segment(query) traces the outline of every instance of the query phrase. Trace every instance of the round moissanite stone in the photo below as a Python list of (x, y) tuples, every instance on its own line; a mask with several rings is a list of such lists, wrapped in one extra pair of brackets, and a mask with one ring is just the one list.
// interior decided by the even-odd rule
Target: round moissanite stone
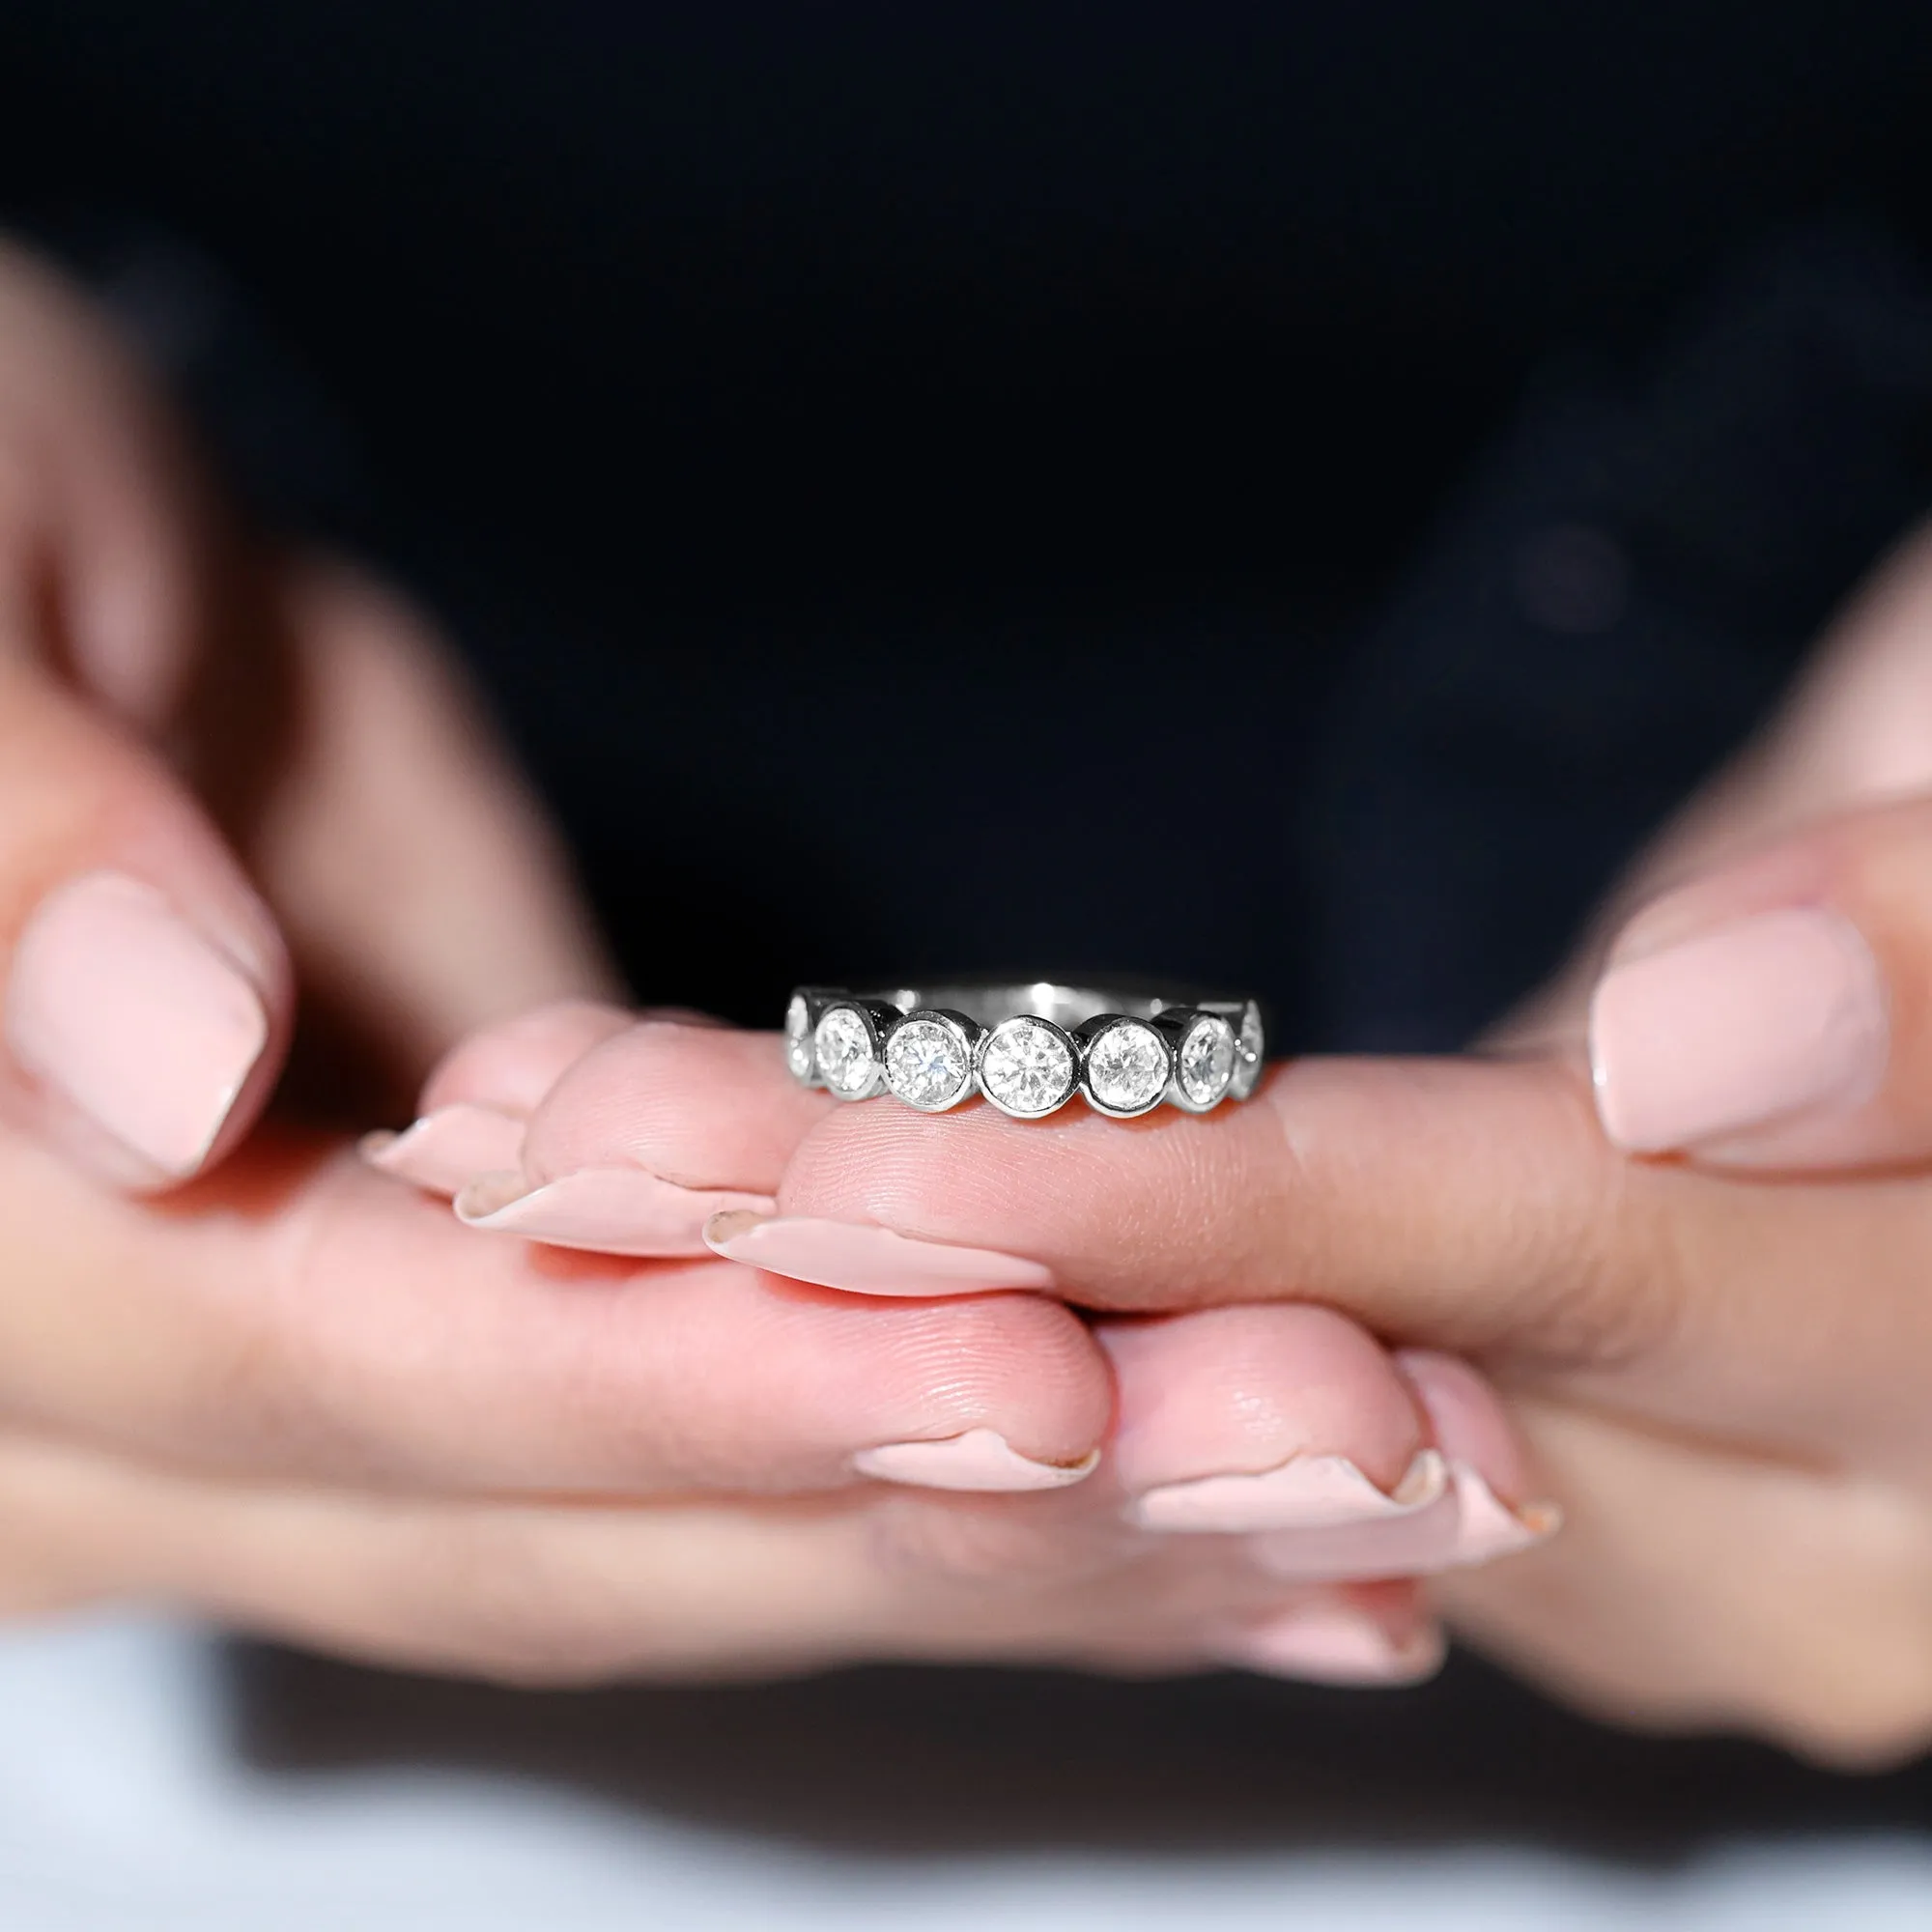
[(1205, 1110), (1217, 1104), (1228, 1094), (1236, 1064), (1237, 1048), (1235, 1032), (1225, 1019), (1205, 1013), (1194, 1020), (1183, 1034), (1177, 1056), (1177, 1080), (1181, 1095), (1190, 1106)]
[(1171, 1075), (1167, 1045), (1153, 1028), (1139, 1020), (1121, 1018), (1094, 1034), (1088, 1047), (1086, 1070), (1088, 1092), (1096, 1104), (1106, 1112), (1131, 1116), (1148, 1110), (1159, 1100)]
[(849, 1099), (865, 1097), (874, 1090), (881, 1068), (874, 1049), (871, 1030), (865, 1016), (853, 1007), (836, 1005), (825, 1011), (818, 1022), (813, 1038), (817, 1067), (828, 1088), (839, 1097)]
[(810, 1081), (814, 1070), (812, 1034), (808, 1005), (803, 995), (794, 995), (787, 1009), (784, 1024), (785, 1057), (790, 1072), (801, 1081)]
[(971, 1046), (962, 1029), (946, 1019), (916, 1014), (892, 1030), (886, 1047), (887, 1083), (895, 1096), (923, 1111), (940, 1111), (952, 1105), (965, 1095), (971, 1079)]
[(1003, 1112), (1022, 1118), (1036, 1118), (1055, 1111), (1071, 1097), (1076, 1084), (1076, 1057), (1072, 1043), (1061, 1030), (1041, 1018), (1024, 1014), (1002, 1023), (985, 1038), (980, 1055), (980, 1077), (982, 1091)]
[(1236, 1100), (1246, 1099), (1252, 1093), (1262, 1073), (1264, 1045), (1263, 1024), (1259, 1009), (1252, 1000), (1245, 1005), (1241, 1017), (1235, 1068), (1230, 1091)]

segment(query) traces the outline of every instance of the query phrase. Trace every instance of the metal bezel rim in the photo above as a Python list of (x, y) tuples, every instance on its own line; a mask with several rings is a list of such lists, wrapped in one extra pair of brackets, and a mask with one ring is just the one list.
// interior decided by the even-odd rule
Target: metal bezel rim
[[(881, 1051), (881, 1064), (884, 1070), (885, 1091), (901, 1103), (923, 1113), (937, 1114), (966, 1103), (980, 1091), (978, 1051), (980, 1042), (976, 1036), (985, 1032), (968, 1017), (943, 1009), (917, 1008), (905, 1012), (885, 1031)], [(892, 1044), (898, 1035), (914, 1023), (930, 1023), (946, 1031), (962, 1051), (966, 1072), (955, 1094), (937, 1103), (920, 1102), (892, 1085), (890, 1059)]]
[[(1112, 1119), (1136, 1119), (1153, 1110), (1165, 1100), (1176, 1076), (1177, 1059), (1173, 1045), (1152, 1019), (1116, 1012), (1097, 1013), (1075, 1032), (1080, 1043), (1080, 1089), (1094, 1110)], [(1128, 1108), (1115, 1106), (1102, 1099), (1095, 1091), (1090, 1070), (1093, 1050), (1105, 1037), (1122, 1027), (1135, 1028), (1150, 1035), (1155, 1041), (1163, 1059), (1163, 1075), (1151, 1099), (1144, 1104)]]
[[(980, 1091), (988, 1103), (1009, 1118), (1021, 1120), (1043, 1120), (1065, 1107), (1081, 1091), (1082, 1057), (1076, 1037), (1040, 1014), (1019, 1012), (986, 1029), (978, 1046), (975, 1062), (975, 1078)], [(1069, 1077), (1064, 1094), (1050, 1105), (1033, 1112), (1007, 1105), (987, 1085), (984, 1075), (984, 1061), (998, 1037), (1022, 1024), (1044, 1029), (1061, 1042), (1068, 1056)]]
[[(1199, 1009), (1175, 1009), (1171, 1016), (1179, 1022), (1174, 1043), (1174, 1071), (1170, 1100), (1184, 1111), (1198, 1116), (1211, 1112), (1231, 1096), (1236, 1073), (1241, 1065), (1238, 1033), (1226, 1015)], [(1211, 1098), (1201, 1101), (1188, 1093), (1184, 1082), (1183, 1060), (1187, 1040), (1203, 1026), (1216, 1026), (1228, 1037), (1231, 1058), (1228, 1077)]]
[[(1236, 1064), (1229, 1088), (1229, 1096), (1237, 1101), (1244, 1101), (1251, 1096), (1265, 1070), (1267, 1042), (1264, 1019), (1258, 1002), (1251, 998), (1240, 1002), (1237, 1018), (1233, 1022), (1236, 1043)], [(1248, 1059), (1241, 1042), (1251, 1016), (1258, 1044), (1253, 1061)]]
[[(1095, 1111), (1110, 1119), (1133, 1120), (1166, 1102), (1188, 1114), (1203, 1115), (1228, 1100), (1246, 1101), (1265, 1072), (1266, 1033), (1259, 1002), (1251, 997), (1134, 995), (1131, 988), (1115, 988), (1120, 1004), (1065, 1024), (1018, 1002), (1066, 990), (1087, 998), (1092, 990), (1049, 981), (960, 981), (960, 986), (1005, 993), (1014, 1006), (1002, 1015), (995, 1000), (984, 1018), (935, 1003), (915, 988), (891, 997), (829, 986), (796, 985), (790, 998), (804, 1003), (811, 1065), (805, 1075), (786, 1065), (803, 1086), (828, 1092), (839, 1101), (867, 1099), (888, 1093), (901, 1103), (927, 1114), (949, 1111), (978, 1095), (1010, 1118), (1034, 1121), (1050, 1117), (1080, 1093)], [(1070, 1088), (1047, 1108), (1028, 1113), (1003, 1104), (985, 1086), (982, 1067), (990, 1043), (1022, 1021), (1045, 1028), (1070, 1052), (1073, 1071)], [(900, 1027), (916, 1019), (943, 1024), (967, 1053), (970, 1074), (959, 1090), (942, 1104), (923, 1106), (893, 1089), (887, 1065), (891, 1039)], [(1145, 1027), (1160, 1040), (1168, 1071), (1164, 1088), (1146, 1105), (1128, 1110), (1110, 1106), (1094, 1092), (1089, 1061), (1094, 1044), (1122, 1023)], [(872, 1070), (863, 1088), (847, 1093), (825, 1079), (817, 1046), (818, 1029), (830, 1012), (843, 1007), (858, 1015), (866, 1032)], [(1213, 1100), (1192, 1099), (1180, 1083), (1180, 1049), (1204, 1019), (1219, 1023), (1232, 1035), (1235, 1057), (1227, 1086)], [(1252, 1059), (1243, 1049), (1244, 1034), (1256, 1042)]]
[[(814, 1066), (825, 1089), (840, 1101), (857, 1101), (873, 1097), (885, 1088), (885, 1078), (882, 1029), (877, 1018), (866, 1003), (854, 998), (845, 997), (829, 1000), (814, 1020), (812, 1035)], [(837, 1085), (825, 1074), (819, 1048), (819, 1032), (826, 1020), (839, 1011), (849, 1011), (858, 1017), (865, 1029), (869, 1045), (871, 1069), (864, 1088), (849, 1090)]]

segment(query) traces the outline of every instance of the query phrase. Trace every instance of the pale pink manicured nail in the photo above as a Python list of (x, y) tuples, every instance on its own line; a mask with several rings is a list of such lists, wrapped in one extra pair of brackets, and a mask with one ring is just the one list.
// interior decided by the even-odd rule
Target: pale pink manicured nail
[(86, 875), (53, 892), (34, 913), (16, 945), (6, 999), (6, 1036), (15, 1062), (162, 1175), (179, 1179), (195, 1172), (213, 1144), (267, 1044), (270, 1029), (261, 994), (237, 963), (179, 917), (156, 891), (126, 875), (106, 872)]
[(1025, 1458), (1013, 1450), (1003, 1435), (987, 1428), (977, 1428), (947, 1439), (895, 1442), (856, 1453), (851, 1462), (855, 1471), (879, 1480), (932, 1489), (968, 1492), (1020, 1492), (1063, 1489), (1084, 1480), (1098, 1465), (1098, 1450), (1074, 1464), (1057, 1464)]
[(1350, 1460), (1336, 1456), (1303, 1454), (1266, 1471), (1214, 1475), (1159, 1486), (1131, 1500), (1126, 1511), (1131, 1520), (1150, 1530), (1224, 1533), (1319, 1530), (1399, 1520), (1429, 1508), (1446, 1490), (1447, 1474), (1441, 1457), (1426, 1450), (1414, 1460), (1393, 1493), (1380, 1491)]
[(1447, 1482), (1429, 1502), (1398, 1517), (1299, 1530), (1269, 1530), (1253, 1535), (1248, 1548), (1262, 1568), (1285, 1579), (1310, 1582), (1420, 1577), (1491, 1561), (1545, 1540), (1560, 1526), (1560, 1512), (1547, 1503), (1512, 1510), (1472, 1466), (1453, 1460), (1447, 1463)]
[(1457, 1463), (1452, 1474), (1459, 1506), (1457, 1533), (1449, 1567), (1470, 1567), (1530, 1548), (1555, 1534), (1562, 1525), (1562, 1511), (1553, 1501), (1536, 1501), (1514, 1508), (1504, 1502), (1473, 1468)]
[(671, 1258), (705, 1254), (705, 1223), (721, 1211), (768, 1211), (770, 1197), (726, 1190), (685, 1188), (638, 1169), (586, 1169), (533, 1188), (522, 1172), (486, 1175), (472, 1180), (456, 1196), (456, 1213), (469, 1226), (553, 1245), (624, 1256)]
[(811, 1218), (763, 1218), (756, 1213), (724, 1213), (705, 1230), (706, 1242), (719, 1255), (801, 1281), (857, 1293), (923, 1297), (1008, 1289), (1046, 1290), (1054, 1286), (1051, 1271), (1037, 1263), (991, 1251), (911, 1238), (880, 1227)]
[(359, 1150), (370, 1166), (431, 1192), (453, 1197), (480, 1176), (516, 1169), (526, 1130), (522, 1120), (501, 1110), (472, 1103), (454, 1103), (424, 1116), (401, 1133), (373, 1133), (364, 1137)]
[(1301, 1605), (1247, 1632), (1221, 1650), (1223, 1661), (1258, 1672), (1327, 1684), (1368, 1686), (1412, 1684), (1433, 1675), (1441, 1663), (1445, 1649), (1439, 1632), (1427, 1626), (1403, 1642), (1365, 1612), (1339, 1603)]
[(1814, 1110), (1853, 1107), (1875, 1093), (1884, 1073), (1889, 1031), (1884, 990), (1876, 962), (1855, 926), (1825, 908), (1794, 908), (1766, 913), (1612, 967), (1596, 989), (1591, 1014), (1590, 1050), (1597, 1103), (1605, 1131), (1618, 1146), (1634, 1151), (1661, 1151), (1692, 1147)]

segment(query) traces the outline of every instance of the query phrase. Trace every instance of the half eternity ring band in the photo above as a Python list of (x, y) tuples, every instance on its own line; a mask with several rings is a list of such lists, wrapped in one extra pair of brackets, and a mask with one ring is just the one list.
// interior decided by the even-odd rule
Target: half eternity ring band
[(1113, 990), (1044, 982), (963, 983), (860, 993), (830, 987), (799, 987), (790, 1000), (784, 1030), (787, 1065), (799, 1082), (854, 1102), (887, 1093), (922, 1112), (942, 1112), (980, 1094), (1010, 1117), (1031, 1121), (1051, 1115), (1080, 1093), (1100, 1113), (1122, 1119), (1140, 1116), (1165, 1101), (1190, 1113), (1207, 1113), (1225, 1099), (1246, 1100), (1261, 1076), (1264, 1046), (1262, 1013), (1254, 1000)]

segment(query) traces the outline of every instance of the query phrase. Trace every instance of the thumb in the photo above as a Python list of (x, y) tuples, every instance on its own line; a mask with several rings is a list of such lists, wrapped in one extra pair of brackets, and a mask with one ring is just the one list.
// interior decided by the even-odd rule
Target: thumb
[(287, 958), (274, 923), (202, 811), (152, 754), (60, 687), (31, 654), (0, 644), (0, 1115), (125, 1188), (155, 1191), (193, 1177), (224, 1154), (258, 1114), (285, 1053), (293, 997)]
[(1590, 1056), (1598, 1109), (1610, 1138), (1633, 1152), (1682, 1151), (1702, 1162), (1729, 1167), (1843, 1169), (1918, 1161), (1932, 1154), (1932, 797), (1849, 810), (1699, 877), (1649, 904), (1619, 934), (1590, 1004)]

